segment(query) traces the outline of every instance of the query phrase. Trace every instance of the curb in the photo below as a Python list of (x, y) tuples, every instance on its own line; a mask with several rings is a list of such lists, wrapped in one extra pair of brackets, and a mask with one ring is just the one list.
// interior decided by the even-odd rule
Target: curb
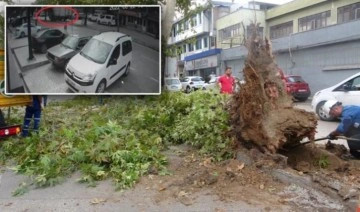
[(22, 67), (22, 71), (27, 71), (31, 69), (33, 69), (40, 66), (45, 65), (51, 62), (49, 61), (40, 61), (40, 62), (28, 65), (26, 65)]

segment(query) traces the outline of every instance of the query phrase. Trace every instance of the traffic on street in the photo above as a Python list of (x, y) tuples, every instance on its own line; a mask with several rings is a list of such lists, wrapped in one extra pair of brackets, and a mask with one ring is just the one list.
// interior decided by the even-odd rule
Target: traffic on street
[[(160, 41), (158, 37), (159, 29), (159, 7), (137, 7), (126, 9), (106, 7), (99, 8), (91, 7), (68, 8), (58, 7), (48, 9), (29, 7), (32, 9), (30, 34), (27, 29), (26, 18), (14, 18), (20, 16), (25, 17), (27, 13), (26, 8), (13, 6), (7, 7), (8, 33), (6, 38), (8, 51), (6, 51), (9, 62), (6, 65), (8, 78), (7, 93), (56, 94), (96, 94), (100, 93), (121, 94), (135, 94), (153, 95), (160, 94)], [(20, 84), (13, 81), (22, 81), (24, 89), (18, 89), (10, 85)], [(150, 12), (157, 14), (157, 22), (149, 16)], [(135, 18), (139, 13), (142, 18)]]

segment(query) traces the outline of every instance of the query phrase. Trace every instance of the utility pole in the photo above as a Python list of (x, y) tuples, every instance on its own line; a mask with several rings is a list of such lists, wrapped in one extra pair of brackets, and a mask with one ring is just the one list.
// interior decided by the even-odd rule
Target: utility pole
[(30, 60), (34, 59), (33, 53), (32, 50), (31, 32), (31, 25), (30, 10), (32, 8), (28, 7), (27, 10), (27, 22), (28, 38), (28, 42), (29, 52), (29, 56), (28, 60)]

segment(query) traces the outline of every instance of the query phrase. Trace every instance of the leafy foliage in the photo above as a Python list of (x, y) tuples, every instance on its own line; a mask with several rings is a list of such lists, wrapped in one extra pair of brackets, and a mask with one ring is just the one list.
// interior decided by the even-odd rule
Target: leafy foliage
[[(68, 176), (76, 171), (80, 171), (82, 175), (78, 182), (86, 183), (90, 186), (95, 186), (97, 181), (112, 178), (116, 189), (125, 189), (134, 185), (141, 176), (154, 172), (161, 174), (167, 174), (166, 168), (167, 160), (161, 152), (168, 144), (186, 143), (198, 147), (201, 153), (212, 156), (220, 160), (231, 156), (231, 140), (225, 134), (229, 131), (228, 120), (228, 115), (224, 107), (228, 97), (214, 93), (201, 91), (189, 94), (177, 93), (164, 93), (160, 96), (130, 97), (117, 96), (106, 99), (106, 104), (100, 106), (96, 97), (78, 97), (73, 100), (50, 104), (43, 113), (40, 133), (26, 138), (12, 138), (0, 143), (0, 162), (15, 161), (14, 171), (31, 177), (33, 186), (41, 187), (52, 186), (62, 182)], [(27, 190), (27, 186), (24, 186), (14, 193), (18, 195)], [(18, 109), (13, 116), (23, 117), (23, 110)]]

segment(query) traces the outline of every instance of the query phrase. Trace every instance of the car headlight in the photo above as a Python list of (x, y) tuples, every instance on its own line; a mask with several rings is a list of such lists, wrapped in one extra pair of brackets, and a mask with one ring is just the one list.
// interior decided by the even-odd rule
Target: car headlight
[(83, 81), (85, 81), (89, 82), (94, 81), (96, 75), (94, 74), (89, 74), (85, 76), (84, 75)]

